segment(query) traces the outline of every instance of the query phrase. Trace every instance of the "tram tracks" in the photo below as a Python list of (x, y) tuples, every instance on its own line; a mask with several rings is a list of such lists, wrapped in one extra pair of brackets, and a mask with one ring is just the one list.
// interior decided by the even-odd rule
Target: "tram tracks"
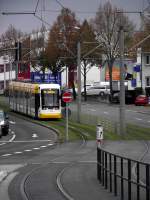
[[(22, 180), (21, 187), (21, 191), (23, 198), (23, 200), (34, 200), (32, 197), (32, 195), (28, 193), (27, 189), (28, 185), (28, 181), (29, 183), (31, 181), (33, 176), (37, 173), (38, 170), (42, 170), (45, 167), (50, 164), (59, 163), (59, 160), (65, 158), (67, 155), (63, 155), (61, 156), (57, 156), (56, 158), (52, 159), (47, 163), (34, 168), (34, 169), (24, 176), (24, 179)], [(62, 180), (63, 178), (63, 176), (67, 171), (69, 169), (73, 166), (75, 165), (76, 161), (72, 161), (68, 162), (64, 162), (64, 166), (56, 173), (55, 178), (56, 176), (55, 182), (56, 186), (61, 194), (66, 198), (64, 199), (73, 200), (73, 198), (65, 189), (65, 187)], [(79, 152), (82, 148), (85, 148), (87, 140), (86, 141), (86, 137), (81, 130), (80, 134), (81, 138), (81, 143), (75, 148), (77, 149), (71, 149), (68, 155), (74, 156), (72, 155), (74, 155)], [(72, 129), (76, 129), (75, 127), (71, 126), (70, 128)]]

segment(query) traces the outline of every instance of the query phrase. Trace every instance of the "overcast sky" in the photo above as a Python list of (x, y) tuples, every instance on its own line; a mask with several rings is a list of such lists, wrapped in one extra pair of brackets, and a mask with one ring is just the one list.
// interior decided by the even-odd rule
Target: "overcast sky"
[[(26, 12), (24, 11), (31, 12), (36, 11), (36, 15), (43, 18), (48, 24), (52, 25), (58, 15), (60, 14), (61, 6), (62, 5), (65, 7), (69, 8), (76, 13), (76, 18), (80, 20), (81, 21), (83, 21), (83, 19), (90, 19), (90, 18), (95, 16), (97, 10), (100, 4), (104, 4), (108, 0), (39, 0), (39, 2), (36, 10), (36, 6), (38, 1), (38, 0), (0, 0), (0, 35), (5, 32), (10, 24), (11, 24), (17, 29), (21, 30), (21, 31), (29, 33), (34, 29), (34, 30), (41, 27), (42, 23), (42, 22), (33, 15), (2, 15), (2, 12)], [(129, 11), (133, 12), (137, 11), (141, 11), (147, 7), (148, 5), (149, 0), (109, 0), (111, 3), (119, 8), (123, 8), (125, 11)], [(128, 14), (135, 24), (140, 24), (140, 19), (139, 14)], [(47, 28), (50, 27), (47, 24)], [(41, 13), (41, 10), (45, 10), (43, 11)]]

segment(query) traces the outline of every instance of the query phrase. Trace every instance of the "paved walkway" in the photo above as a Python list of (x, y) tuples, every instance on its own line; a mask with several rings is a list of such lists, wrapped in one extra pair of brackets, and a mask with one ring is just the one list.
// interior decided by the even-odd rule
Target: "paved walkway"
[[(141, 160), (141, 158), (149, 148), (150, 146), (150, 141), (134, 140), (128, 140), (126, 141), (122, 140), (120, 141), (104, 141), (102, 148), (108, 151), (109, 152), (119, 155), (136, 160)], [(150, 159), (147, 157), (147, 158), (143, 160), (146, 162), (150, 162)]]

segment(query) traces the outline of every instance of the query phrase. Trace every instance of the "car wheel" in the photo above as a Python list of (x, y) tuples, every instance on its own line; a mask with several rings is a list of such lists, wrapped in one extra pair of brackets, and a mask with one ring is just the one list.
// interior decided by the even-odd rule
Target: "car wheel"
[(8, 134), (9, 131), (8, 130), (4, 130), (2, 133), (3, 136), (9, 135)]
[(104, 99), (105, 96), (104, 92), (100, 92), (99, 95), (101, 99)]

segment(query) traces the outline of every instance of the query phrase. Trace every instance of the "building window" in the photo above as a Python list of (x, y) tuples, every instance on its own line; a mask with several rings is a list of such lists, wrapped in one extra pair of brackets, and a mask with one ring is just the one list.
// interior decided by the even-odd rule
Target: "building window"
[(146, 86), (150, 86), (150, 77), (145, 77), (146, 81)]
[(150, 55), (146, 55), (145, 60), (146, 64), (145, 62), (146, 65), (150, 65)]
[(4, 71), (4, 65), (0, 65), (0, 73), (3, 73)]

